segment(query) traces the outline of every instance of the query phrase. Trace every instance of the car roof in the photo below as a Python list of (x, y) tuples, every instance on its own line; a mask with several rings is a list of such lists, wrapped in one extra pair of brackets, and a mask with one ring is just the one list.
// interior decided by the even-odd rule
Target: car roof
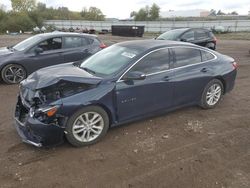
[(176, 29), (168, 30), (171, 31), (177, 30), (180, 31), (182, 30), (184, 32), (190, 30), (199, 30), (212, 31), (210, 29), (204, 28), (178, 28)]
[(92, 37), (97, 37), (96, 35), (83, 33), (66, 32), (65, 32), (53, 32), (49, 33), (45, 33), (39, 34), (37, 36), (44, 38), (62, 36), (62, 37), (65, 36), (79, 36), (79, 37), (83, 36)]
[(176, 41), (162, 40), (148, 39), (146, 40), (135, 40), (118, 43), (115, 45), (117, 45), (129, 48), (133, 48), (138, 49), (142, 51), (146, 51), (148, 50), (155, 49), (163, 47), (183, 46), (199, 47), (198, 46), (191, 43), (182, 42)]

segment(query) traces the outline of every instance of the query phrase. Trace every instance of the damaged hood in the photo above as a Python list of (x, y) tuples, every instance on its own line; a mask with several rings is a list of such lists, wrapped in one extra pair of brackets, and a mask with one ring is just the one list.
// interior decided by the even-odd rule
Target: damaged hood
[(61, 81), (66, 81), (78, 83), (95, 84), (99, 84), (102, 80), (102, 78), (98, 77), (92, 75), (80, 68), (75, 66), (71, 63), (66, 63), (68, 64), (63, 64), (49, 67), (41, 69), (31, 74), (28, 78), (21, 82), (21, 85), (32, 90), (35, 90), (47, 87), (55, 84)]

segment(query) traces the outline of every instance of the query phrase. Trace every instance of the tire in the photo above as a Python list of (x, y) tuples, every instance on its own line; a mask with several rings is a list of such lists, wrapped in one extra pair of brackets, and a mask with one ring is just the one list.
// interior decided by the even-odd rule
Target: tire
[(203, 91), (201, 99), (200, 106), (205, 109), (209, 109), (213, 108), (218, 104), (221, 99), (224, 92), (224, 88), (222, 83), (221, 81), (217, 79), (213, 79), (207, 84)]
[(27, 75), (26, 71), (21, 65), (15, 64), (9, 64), (7, 65), (2, 69), (1, 74), (2, 79), (5, 83), (10, 84), (15, 84), (19, 83), (27, 77)]
[[(68, 121), (66, 127), (65, 132), (66, 130), (66, 137), (69, 143), (76, 147), (86, 146), (89, 145), (93, 144), (97, 142), (107, 133), (109, 126), (109, 119), (108, 115), (105, 110), (104, 111), (101, 107), (95, 106), (88, 106), (78, 111), (71, 116)], [(97, 123), (92, 123), (95, 122)]]

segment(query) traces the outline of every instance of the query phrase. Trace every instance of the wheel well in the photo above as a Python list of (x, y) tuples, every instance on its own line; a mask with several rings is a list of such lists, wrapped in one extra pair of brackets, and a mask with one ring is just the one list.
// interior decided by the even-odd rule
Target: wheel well
[[(93, 104), (93, 106), (97, 106), (102, 108), (108, 115), (109, 119), (109, 128), (110, 126), (113, 122), (112, 114), (110, 110), (105, 106), (100, 104)], [(92, 106), (91, 104), (90, 106)]]
[(223, 85), (223, 94), (225, 94), (226, 87), (226, 83), (224, 79), (220, 76), (218, 77), (214, 77), (217, 79), (221, 81)]
[(98, 104), (91, 104), (84, 106), (80, 106), (82, 107), (76, 108), (78, 109), (74, 111), (71, 115), (78, 110), (82, 108), (93, 106), (96, 106), (101, 108), (108, 114), (109, 122), (109, 126), (113, 123), (114, 119), (112, 118), (112, 114), (110, 110), (104, 105), (100, 104), (96, 103)]

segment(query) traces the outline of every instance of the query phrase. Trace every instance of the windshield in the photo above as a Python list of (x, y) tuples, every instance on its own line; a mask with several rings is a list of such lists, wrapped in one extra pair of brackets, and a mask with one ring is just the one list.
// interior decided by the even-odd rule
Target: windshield
[(100, 51), (83, 62), (80, 67), (85, 70), (91, 73), (92, 74), (96, 74), (102, 76), (108, 76), (113, 74), (121, 70), (124, 66), (128, 65), (130, 61), (136, 57), (140, 52), (137, 50), (124, 47), (118, 45), (114, 45)]
[(28, 48), (38, 42), (41, 38), (40, 36), (33, 36), (25, 40), (23, 40), (23, 41), (19, 43), (14, 46), (13, 45), (13, 49), (18, 51), (22, 51)]
[(176, 30), (171, 30), (166, 32), (162, 34), (158, 37), (157, 36), (157, 40), (177, 40), (180, 35), (185, 31), (187, 30), (185, 29), (174, 29)]

